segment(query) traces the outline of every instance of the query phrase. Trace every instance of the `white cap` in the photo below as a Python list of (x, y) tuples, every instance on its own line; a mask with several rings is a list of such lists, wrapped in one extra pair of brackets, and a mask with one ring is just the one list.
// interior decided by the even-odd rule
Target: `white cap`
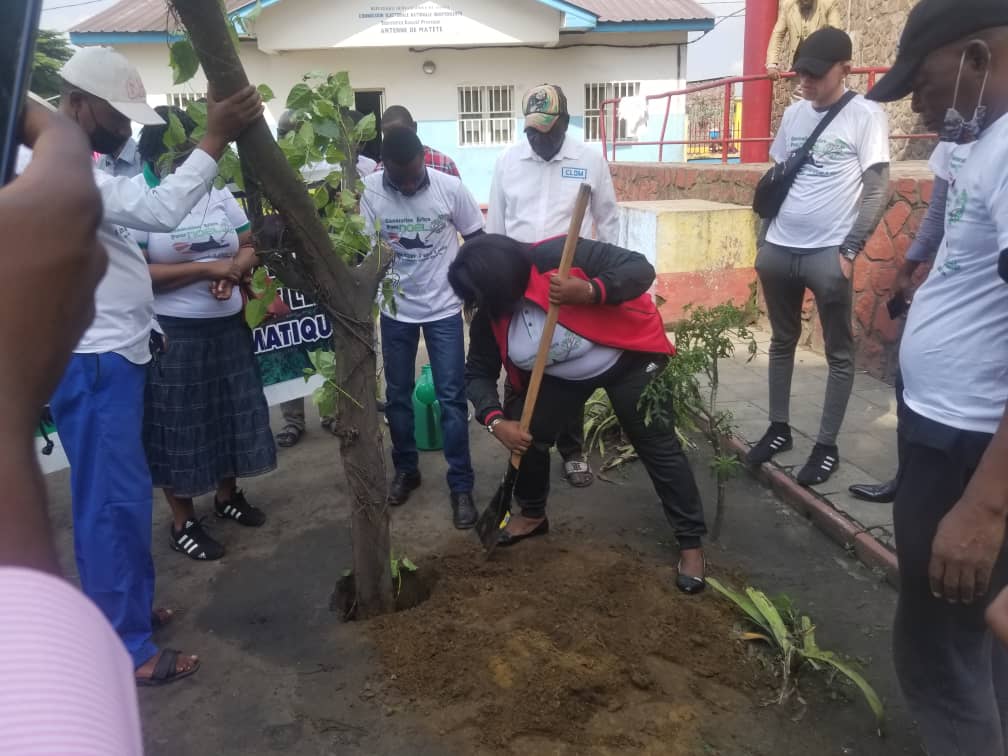
[(124, 56), (110, 48), (97, 46), (79, 49), (64, 65), (59, 74), (65, 81), (94, 96), (106, 100), (114, 109), (134, 122), (144, 125), (162, 125), (166, 122), (146, 103), (146, 92), (138, 71)]

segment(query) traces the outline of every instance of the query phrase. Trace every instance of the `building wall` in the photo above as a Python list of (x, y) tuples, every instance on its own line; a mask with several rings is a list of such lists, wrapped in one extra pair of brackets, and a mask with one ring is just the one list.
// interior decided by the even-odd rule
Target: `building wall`
[[(685, 32), (657, 34), (583, 34), (555, 49), (522, 48), (438, 49), (416, 52), (401, 47), (302, 51), (277, 54), (262, 53), (254, 42), (242, 42), (241, 56), (251, 82), (268, 84), (278, 97), (268, 107), (274, 119), (280, 117), (287, 92), (306, 72), (347, 70), (355, 89), (384, 91), (384, 105), (402, 104), (411, 110), (425, 143), (454, 157), (466, 183), (480, 203), (488, 200), (493, 166), (503, 147), (459, 147), (458, 122), (458, 86), (513, 85), (515, 89), (516, 138), (524, 139), (520, 122), (521, 96), (528, 89), (547, 80), (561, 85), (568, 96), (572, 135), (581, 139), (583, 132), (586, 82), (640, 81), (642, 94), (659, 93), (685, 87), (686, 55)], [(206, 86), (201, 74), (182, 87), (173, 86), (166, 47), (161, 44), (131, 44), (116, 47), (139, 68), (152, 102), (164, 103), (164, 95), (174, 92), (204, 92)], [(657, 141), (665, 108), (664, 100), (651, 105), (648, 125), (640, 141)], [(619, 160), (656, 160), (658, 147), (632, 146), (619, 148)], [(674, 98), (667, 133), (680, 135), (684, 127), (683, 98)], [(592, 46), (601, 41), (608, 45), (642, 44), (661, 45), (636, 49)], [(436, 72), (429, 76), (421, 70), (425, 60), (435, 63)], [(666, 149), (666, 159), (679, 159), (678, 148)]]

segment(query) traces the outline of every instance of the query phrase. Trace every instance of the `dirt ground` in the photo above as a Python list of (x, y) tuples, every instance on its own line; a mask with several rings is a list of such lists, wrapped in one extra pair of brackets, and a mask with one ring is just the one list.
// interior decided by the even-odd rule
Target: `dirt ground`
[[(156, 638), (161, 644), (200, 654), (204, 665), (197, 675), (170, 687), (139, 691), (148, 753), (154, 756), (364, 754), (659, 754), (703, 756), (920, 754), (890, 663), (889, 630), (895, 595), (885, 584), (747, 477), (732, 483), (722, 544), (708, 550), (712, 574), (788, 595), (816, 620), (819, 644), (857, 659), (887, 704), (887, 738), (876, 737), (868, 709), (851, 688), (808, 679), (800, 689), (806, 705), (769, 706), (776, 684), (760, 660), (731, 637), (736, 616), (712, 594), (685, 598), (674, 589), (675, 546), (646, 477), (638, 464), (586, 490), (571, 490), (554, 470), (550, 534), (483, 560), (474, 535), (452, 530), (440, 454), (423, 454), (424, 485), (392, 519), (396, 553), (408, 555), (435, 582), (431, 599), (415, 609), (367, 623), (341, 623), (329, 609), (330, 593), (350, 558), (347, 508), (336, 443), (319, 429), (315, 419), (301, 445), (281, 452), (280, 471), (246, 483), (246, 492), (271, 518), (258, 532), (208, 520), (210, 529), (230, 550), (223, 561), (207, 564), (193, 562), (168, 550), (168, 506), (156, 495), (154, 545), (159, 604), (180, 609), (178, 619)], [(471, 428), (478, 502), (489, 502), (507, 459), (493, 439), (474, 424)], [(67, 473), (49, 476), (55, 526), (68, 571), (73, 573)], [(706, 501), (714, 501), (703, 460), (693, 459)], [(199, 514), (210, 514), (210, 499), (198, 503)]]

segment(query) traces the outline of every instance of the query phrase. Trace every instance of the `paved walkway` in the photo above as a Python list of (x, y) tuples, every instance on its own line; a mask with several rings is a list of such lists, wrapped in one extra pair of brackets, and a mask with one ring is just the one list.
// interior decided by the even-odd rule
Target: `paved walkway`
[[(863, 502), (852, 497), (846, 489), (853, 483), (877, 483), (890, 479), (896, 470), (896, 401), (893, 387), (862, 372), (858, 372), (844, 423), (838, 441), (841, 464), (830, 480), (812, 490), (855, 524), (856, 529), (866, 531), (887, 547), (893, 548), (891, 505)], [(739, 347), (733, 360), (723, 360), (720, 369), (719, 405), (733, 413), (737, 437), (753, 445), (768, 427), (768, 387), (767, 378), (769, 331), (756, 329), (754, 333), (760, 351), (747, 363), (748, 351)], [(796, 475), (805, 462), (815, 442), (822, 410), (828, 368), (824, 357), (807, 349), (798, 349), (792, 386), (791, 423), (795, 442), (793, 450), (776, 456), (772, 463), (792, 476)]]

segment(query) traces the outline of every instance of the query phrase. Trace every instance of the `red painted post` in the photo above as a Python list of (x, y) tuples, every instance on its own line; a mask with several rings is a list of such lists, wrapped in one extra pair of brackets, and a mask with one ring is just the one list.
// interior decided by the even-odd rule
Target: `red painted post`
[(732, 84), (725, 84), (724, 89), (723, 115), (722, 126), (722, 164), (728, 164), (729, 143), (729, 139), (731, 127), (731, 100)]
[[(778, 0), (748, 0), (746, 8), (743, 67), (744, 76), (765, 74), (767, 48), (778, 11)], [(766, 80), (743, 83), (742, 137), (749, 139), (770, 136), (773, 92), (771, 82)], [(741, 142), (741, 162), (746, 163), (768, 162), (769, 142)]]

